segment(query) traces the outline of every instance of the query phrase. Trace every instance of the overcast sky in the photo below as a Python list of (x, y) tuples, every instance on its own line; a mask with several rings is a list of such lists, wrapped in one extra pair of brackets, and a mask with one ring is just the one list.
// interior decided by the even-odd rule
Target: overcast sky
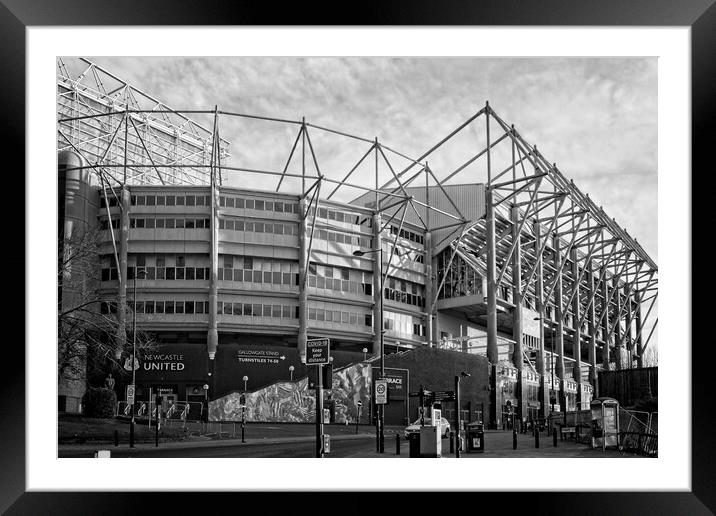
[[(417, 157), (484, 105), (486, 100), (505, 121), (511, 124), (544, 155), (634, 237), (657, 261), (657, 60), (653, 58), (582, 59), (572, 58), (217, 58), (110, 58), (90, 58), (101, 66), (175, 109), (212, 109), (217, 104), (221, 110), (299, 120), (304, 116), (309, 122), (380, 141), (412, 157)], [(222, 124), (222, 136), (232, 142), (230, 164), (282, 170), (294, 139), (296, 128), (231, 120)], [(341, 178), (367, 149), (364, 143), (332, 140), (311, 132), (322, 169), (329, 177)], [(478, 126), (441, 155), (430, 158), (432, 165), (445, 175), (485, 145)], [(261, 187), (275, 187), (276, 178), (255, 177)], [(393, 167), (401, 169), (405, 162), (397, 160)], [(470, 177), (459, 177), (457, 182), (466, 182)]]

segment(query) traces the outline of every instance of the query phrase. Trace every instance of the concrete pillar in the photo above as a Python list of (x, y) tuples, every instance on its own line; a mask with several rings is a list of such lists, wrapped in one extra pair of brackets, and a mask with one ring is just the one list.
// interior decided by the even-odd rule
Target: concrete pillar
[(633, 300), (626, 285), (624, 289), (625, 297), (625, 301), (627, 305), (625, 331), (625, 338), (626, 355), (628, 362), (627, 368), (631, 369), (633, 366), (633, 356), (634, 352), (633, 345), (634, 343), (632, 337), (633, 313), (634, 308), (633, 305)]
[(522, 304), (521, 281), (521, 240), (519, 232), (519, 211), (517, 207), (511, 208), (511, 220), (513, 225), (512, 232), (513, 240), (516, 244), (512, 257), (512, 292), (513, 302), (515, 306), (513, 310), (513, 330), (512, 337), (515, 342), (512, 360), (515, 367), (521, 372), (523, 363), (523, 315)]
[(496, 295), (497, 287), (496, 282), (495, 215), (493, 201), (493, 193), (490, 188), (486, 188), (486, 215), (487, 237), (487, 356), (491, 366), (492, 381), (491, 379), (490, 428), (496, 428), (498, 419), (498, 399), (496, 375), (497, 371), (497, 364), (499, 359), (497, 341), (497, 316)]
[[(560, 380), (562, 388), (560, 392), (564, 394), (563, 383), (565, 376), (564, 351), (564, 314), (562, 309), (563, 297), (563, 282), (562, 278), (563, 272), (556, 278), (556, 285), (554, 290), (555, 316), (557, 324), (557, 328), (555, 334), (556, 342), (553, 350), (557, 355), (556, 368), (556, 373)], [(553, 243), (555, 249), (553, 266), (556, 270), (560, 270), (562, 257), (559, 248), (559, 238), (554, 236)]]
[(126, 330), (127, 299), (126, 295), (127, 283), (127, 262), (128, 248), (129, 226), (129, 215), (131, 200), (130, 191), (125, 187), (120, 190), (121, 202), (121, 208), (118, 251), (119, 255), (118, 285), (117, 304), (117, 320), (116, 345), (115, 354), (116, 358), (120, 357), (126, 346), (127, 337)]
[(542, 229), (539, 222), (534, 222), (534, 232), (536, 236), (534, 247), (537, 258), (536, 287), (536, 307), (540, 317), (538, 350), (537, 357), (537, 371), (540, 376), (540, 386), (539, 390), (540, 402), (539, 417), (546, 417), (549, 413), (549, 382), (548, 373), (545, 366), (545, 345), (544, 347), (545, 335), (544, 321), (545, 315), (544, 282), (543, 259), (540, 250), (542, 246)]
[(622, 305), (621, 293), (620, 292), (618, 280), (614, 277), (612, 288), (616, 290), (614, 297), (616, 301), (616, 318), (614, 330), (615, 356), (616, 370), (621, 370), (623, 366), (622, 362), (623, 358), (622, 347), (620, 342), (622, 333), (621, 328), (621, 316), (620, 316)]
[(493, 365), (498, 363), (499, 358), (498, 354), (497, 335), (497, 306), (496, 297), (497, 287), (496, 283), (495, 220), (495, 215), (493, 201), (493, 193), (490, 188), (486, 188), (486, 214), (487, 236), (487, 353), (488, 359)]
[(427, 342), (429, 347), (434, 346), (436, 341), (433, 334), (435, 306), (432, 303), (436, 293), (437, 284), (436, 280), (433, 276), (432, 253), (432, 235), (429, 231), (425, 233), (424, 243), (425, 241), (425, 285), (426, 335)]
[(519, 229), (519, 209), (514, 206), (511, 209), (511, 221), (513, 225), (512, 232), (513, 240), (516, 244), (512, 257), (512, 296), (515, 307), (513, 310), (513, 330), (512, 337), (514, 341), (514, 347), (512, 359), (513, 363), (517, 370), (517, 393), (518, 401), (516, 409), (516, 416), (520, 421), (524, 415), (522, 410), (524, 401), (521, 387), (522, 383), (523, 357), (523, 311), (521, 287), (521, 239)]
[(603, 366), (604, 370), (609, 370), (610, 356), (610, 336), (609, 329), (610, 325), (609, 316), (609, 305), (608, 301), (609, 297), (609, 288), (608, 284), (609, 280), (605, 277), (601, 285), (602, 296), (603, 300), (602, 313), (606, 312), (602, 319), (602, 330), (604, 345), (602, 356)]
[(637, 368), (643, 368), (643, 335), (642, 337), (643, 322), (641, 297), (638, 293), (635, 297), (636, 304), (635, 317), (636, 343), (635, 342), (637, 357)]
[[(572, 303), (573, 325), (574, 329), (573, 338), (573, 344), (572, 348), (575, 361), (573, 368), (573, 377), (577, 384), (577, 408), (581, 408), (582, 392), (581, 343), (581, 328), (579, 323), (581, 316), (580, 293), (579, 284), (574, 284), (575, 292)], [(574, 282), (578, 281), (580, 273), (578, 265), (578, 255), (576, 249), (572, 249), (571, 253), (572, 269), (572, 277)]]
[(207, 343), (207, 353), (210, 360), (214, 357), (218, 347), (218, 270), (219, 258), (218, 260), (219, 238), (219, 189), (213, 181), (210, 194), (211, 204), (210, 261), (209, 294), (209, 305)]
[[(384, 328), (384, 322), (380, 319), (383, 303), (383, 290), (381, 282), (383, 271), (381, 267), (381, 253), (379, 251), (382, 245), (380, 232), (382, 221), (381, 213), (377, 213), (373, 215), (372, 224), (373, 228), (373, 248), (374, 252), (372, 254), (373, 260), (373, 296), (374, 306), (373, 311), (374, 333), (372, 351), (373, 356), (380, 356), (380, 343), (381, 333)], [(387, 264), (389, 257), (383, 257), (384, 265)]]
[[(552, 352), (556, 354), (555, 372), (559, 383), (559, 390), (558, 399), (562, 412), (567, 410), (565, 383), (564, 342), (564, 312), (562, 308), (563, 298), (563, 270), (556, 279), (556, 284), (554, 290), (555, 313), (556, 329), (553, 334), (555, 340), (552, 344)], [(562, 264), (562, 260), (559, 237), (553, 237), (553, 243), (554, 253), (553, 266), (558, 272)]]
[[(598, 376), (596, 365), (596, 334), (597, 330), (596, 325), (596, 314), (595, 309), (596, 299), (595, 297), (590, 306), (588, 313), (588, 319), (590, 338), (588, 359), (589, 361), (589, 380), (594, 390), (594, 397), (598, 397), (598, 388), (597, 384)], [(595, 291), (595, 282), (594, 273), (591, 269), (591, 263), (584, 264), (589, 270), (588, 274), (589, 282), (589, 295), (592, 296)]]
[(298, 301), (299, 311), (298, 351), (301, 362), (305, 364), (306, 356), (306, 349), (308, 334), (308, 308), (307, 277), (307, 267), (309, 262), (308, 249), (310, 235), (308, 231), (309, 201), (305, 198), (300, 200), (300, 207), (299, 240), (299, 297)]

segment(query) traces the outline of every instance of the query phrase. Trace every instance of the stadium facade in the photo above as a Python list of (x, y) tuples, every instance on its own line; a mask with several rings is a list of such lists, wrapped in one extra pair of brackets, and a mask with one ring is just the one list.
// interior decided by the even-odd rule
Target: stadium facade
[[(411, 159), (374, 140), (350, 137), (365, 153), (357, 164), (347, 163), (345, 178), (322, 174), (310, 135), (320, 131), (339, 138), (345, 134), (306, 123), (207, 110), (215, 124), (210, 130), (142, 93), (87, 60), (74, 60), (82, 74), (70, 73), (67, 61), (58, 63), (58, 140), (60, 260), (88, 234), (97, 241), (93, 289), (97, 293), (96, 314), (115, 323), (108, 341), (120, 366), (131, 365), (132, 337), (140, 331), (153, 337), (138, 353), (137, 398), (150, 400), (150, 391), (177, 405), (208, 400), (212, 419), (236, 418), (236, 393), (249, 394), (252, 419), (297, 420), (306, 415), (307, 378), (306, 339), (330, 337), (335, 386), (347, 396), (336, 395), (336, 421), (356, 415), (358, 400), (370, 404), (370, 383), (383, 338), (384, 354), (398, 358), (430, 348), (438, 353), (415, 355), (434, 362), (458, 353), (477, 357), (485, 363), (484, 385), (473, 384), (476, 397), (488, 393), (484, 417), (494, 427), (515, 407), (519, 418), (542, 417), (549, 412), (586, 408), (594, 395), (599, 370), (639, 367), (650, 337), (643, 330), (657, 296), (655, 263), (633, 238), (487, 105), (421, 157)], [(298, 132), (283, 172), (229, 165), (229, 143), (218, 136), (222, 119), (246, 117), (291, 126)], [(467, 160), (454, 163), (450, 174), (437, 175), (426, 162), (453, 136), (473, 124), (485, 133), (484, 147), (471, 149)], [(68, 381), (59, 375), (60, 410), (78, 410), (87, 380)], [(375, 186), (349, 181), (352, 172), (375, 156)], [(60, 311), (81, 301), (64, 280), (60, 289)], [(275, 176), (276, 189), (251, 189), (251, 178), (259, 174)], [(348, 186), (359, 194), (343, 201), (331, 199), (335, 191)], [(286, 192), (278, 191), (286, 178), (301, 186)], [(472, 171), (475, 163), (483, 163), (484, 175)], [(386, 175), (381, 186), (378, 161)]]

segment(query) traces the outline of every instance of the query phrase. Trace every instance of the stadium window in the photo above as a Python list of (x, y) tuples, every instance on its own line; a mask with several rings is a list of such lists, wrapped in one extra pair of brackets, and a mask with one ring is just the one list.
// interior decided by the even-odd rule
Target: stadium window
[(223, 302), (223, 314), (226, 315), (231, 315), (232, 313), (232, 303), (230, 302)]
[(185, 301), (184, 304), (185, 313), (188, 314), (194, 314), (194, 305), (195, 307), (194, 301)]
[(245, 231), (248, 232), (253, 232), (254, 230), (254, 223), (250, 221), (246, 221), (244, 225)]
[(152, 195), (147, 195), (146, 198), (146, 205), (149, 206), (154, 206), (156, 203), (156, 196)]
[(235, 208), (243, 209), (244, 207), (244, 199), (240, 197), (235, 199)]
[(164, 313), (167, 314), (174, 314), (174, 301), (164, 301)]
[(153, 301), (145, 301), (144, 304), (144, 313), (148, 314), (152, 314), (155, 313), (155, 302)]
[(236, 220), (234, 224), (234, 229), (237, 231), (244, 231), (245, 228), (244, 221), (240, 220)]
[(175, 278), (175, 268), (173, 267), (167, 267), (166, 270), (166, 275), (165, 279), (168, 280), (174, 280)]
[(310, 307), (309, 310), (309, 319), (312, 320), (316, 320), (316, 308), (312, 307)]
[(281, 213), (284, 211), (283, 206), (284, 208), (284, 204), (281, 202), (275, 202), (274, 205), (274, 211)]
[(340, 323), (341, 321), (341, 312), (336, 310), (334, 311), (333, 312), (333, 321), (337, 323)]
[(276, 223), (273, 225), (274, 229), (274, 234), (283, 235), (284, 233), (284, 225), (282, 224)]
[(195, 203), (197, 206), (201, 206), (204, 205), (204, 196), (196, 196), (195, 199)]
[(234, 198), (232, 197), (227, 197), (226, 200), (226, 206), (232, 208), (234, 208)]
[(262, 200), (255, 200), (255, 209), (258, 210), (264, 210), (264, 201)]
[(357, 323), (357, 314), (352, 312), (350, 314), (350, 324), (352, 325), (356, 325)]
[(203, 314), (204, 312), (204, 303), (200, 301), (196, 301), (198, 302), (195, 302), (195, 313), (198, 314)]
[(175, 196), (171, 195), (172, 196), (166, 196), (166, 205), (169, 206), (175, 206), (176, 200)]
[(236, 316), (241, 316), (242, 314), (242, 303), (238, 302), (236, 302), (232, 304), (233, 315)]
[(186, 278), (184, 279), (189, 280), (194, 280), (195, 278), (195, 268), (191, 267), (187, 267), (185, 270)]
[(318, 276), (317, 279), (317, 288), (321, 288), (321, 289), (325, 288), (325, 278), (321, 276)]
[(233, 270), (233, 280), (239, 282), (243, 282), (244, 280), (243, 273), (243, 269), (240, 269), (236, 268), (234, 269)]
[(264, 223), (260, 222), (255, 222), (254, 225), (254, 231), (258, 233), (263, 233), (264, 231)]
[(176, 301), (175, 304), (175, 313), (178, 314), (183, 314), (184, 312), (184, 302), (182, 301)]
[(372, 315), (370, 314), (365, 314), (364, 318), (364, 322), (365, 326), (372, 326)]
[(269, 271), (264, 271), (263, 276), (263, 283), (268, 283), (269, 285), (272, 281), (272, 273)]
[(157, 196), (156, 199), (156, 205), (159, 206), (164, 206), (166, 203), (166, 197), (162, 195), (163, 196)]
[(291, 307), (286, 305), (285, 305), (283, 306), (282, 307), (282, 317), (285, 318), (291, 318)]
[(179, 206), (183, 206), (185, 203), (185, 197), (183, 196), (177, 196), (176, 199), (176, 205)]
[(226, 219), (224, 225), (224, 229), (229, 230), (234, 230), (234, 220), (232, 219)]
[(282, 283), (286, 285), (290, 285), (291, 283), (291, 273), (288, 273), (284, 272), (283, 274), (282, 272), (283, 279)]
[(196, 268), (195, 269), (195, 279), (198, 280), (204, 280), (205, 278), (204, 273), (204, 269), (199, 267), (198, 267)]
[(254, 209), (254, 204), (255, 204), (253, 199), (246, 199), (246, 209)]
[(281, 272), (273, 272), (272, 275), (273, 276), (272, 283), (277, 284), (281, 284), (281, 281), (282, 277)]
[(260, 304), (253, 304), (253, 316), (256, 317), (261, 317), (262, 315), (262, 305)]
[(263, 279), (262, 275), (262, 271), (258, 270), (254, 270), (253, 273), (253, 282), (256, 283), (262, 283), (262, 279)]
[(341, 322), (344, 324), (348, 324), (350, 320), (350, 317), (348, 312), (341, 312)]

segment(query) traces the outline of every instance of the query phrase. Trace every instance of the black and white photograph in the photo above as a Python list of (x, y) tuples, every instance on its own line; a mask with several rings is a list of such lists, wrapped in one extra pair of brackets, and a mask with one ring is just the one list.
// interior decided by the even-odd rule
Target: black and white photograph
[(548, 458), (656, 460), (659, 456), (658, 205), (658, 59), (654, 57), (222, 57), (57, 56), (56, 63), (57, 250), (57, 456), (61, 458), (382, 458), (503, 459)]

